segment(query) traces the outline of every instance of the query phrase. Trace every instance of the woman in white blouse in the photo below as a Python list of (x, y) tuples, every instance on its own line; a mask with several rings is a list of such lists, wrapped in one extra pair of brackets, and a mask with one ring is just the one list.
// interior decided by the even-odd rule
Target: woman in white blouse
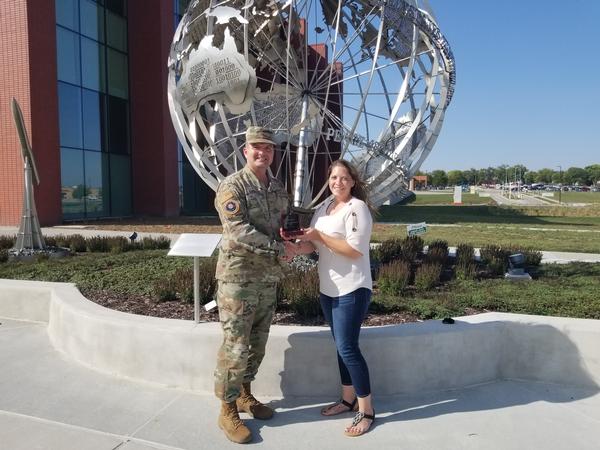
[(336, 345), (342, 388), (342, 397), (339, 401), (324, 408), (321, 413), (327, 417), (351, 411), (357, 411), (353, 421), (345, 430), (345, 434), (352, 437), (361, 435), (368, 431), (375, 418), (371, 397), (369, 371), (359, 347), (359, 335), (362, 322), (367, 313), (371, 297), (372, 285), (369, 256), (369, 248), (372, 225), (372, 218), (365, 186), (354, 167), (345, 160), (336, 160), (330, 166), (328, 184), (332, 197), (316, 210), (310, 225), (299, 238), (301, 242), (296, 253), (310, 253), (315, 250), (319, 253), (320, 301), (325, 318), (329, 324)]

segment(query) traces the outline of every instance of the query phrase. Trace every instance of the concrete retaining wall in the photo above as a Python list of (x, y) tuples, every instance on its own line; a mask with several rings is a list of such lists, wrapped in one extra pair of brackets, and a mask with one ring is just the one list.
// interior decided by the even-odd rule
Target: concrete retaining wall
[[(600, 383), (600, 321), (493, 313), (457, 318), (455, 325), (443, 325), (439, 320), (394, 326), (364, 328), (361, 335), (361, 346), (370, 367), (373, 390), (379, 395), (456, 388), (506, 378), (544, 381), (578, 386), (597, 387)], [(122, 313), (102, 307), (84, 298), (72, 284), (0, 280), (0, 317), (47, 322), (49, 337), (55, 348), (88, 367), (110, 374), (201, 392), (212, 392), (212, 374), (221, 337), (220, 324), (155, 318)], [(319, 327), (272, 326), (265, 359), (253, 387), (258, 394), (276, 397), (290, 395), (313, 396), (337, 395), (339, 379), (334, 345), (328, 328)]]

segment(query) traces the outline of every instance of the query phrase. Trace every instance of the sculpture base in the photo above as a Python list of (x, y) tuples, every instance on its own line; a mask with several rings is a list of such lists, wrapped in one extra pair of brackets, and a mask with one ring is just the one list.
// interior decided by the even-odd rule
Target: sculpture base
[(46, 258), (51, 259), (57, 259), (72, 256), (71, 251), (67, 248), (50, 246), (43, 249), (37, 249), (9, 250), (9, 261), (32, 261), (38, 259), (42, 259)]

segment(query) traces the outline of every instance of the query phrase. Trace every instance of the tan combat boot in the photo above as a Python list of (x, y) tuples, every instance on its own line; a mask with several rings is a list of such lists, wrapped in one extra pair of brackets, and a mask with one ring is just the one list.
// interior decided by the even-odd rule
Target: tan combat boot
[(240, 397), (236, 400), (238, 411), (249, 413), (254, 419), (266, 420), (272, 418), (273, 414), (273, 410), (259, 401), (251, 394), (250, 383), (243, 383), (241, 388)]
[(251, 441), (252, 437), (251, 431), (246, 426), (239, 416), (237, 407), (235, 401), (228, 403), (223, 401), (222, 404), (218, 422), (219, 427), (223, 430), (228, 439), (236, 443), (247, 443)]

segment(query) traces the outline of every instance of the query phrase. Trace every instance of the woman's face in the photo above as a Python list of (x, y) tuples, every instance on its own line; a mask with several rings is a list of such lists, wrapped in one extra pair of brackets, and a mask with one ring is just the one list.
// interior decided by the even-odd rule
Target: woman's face
[(333, 196), (342, 201), (348, 200), (351, 196), (351, 190), (355, 183), (347, 169), (343, 166), (337, 164), (331, 171), (328, 182), (330, 191), (332, 192)]

